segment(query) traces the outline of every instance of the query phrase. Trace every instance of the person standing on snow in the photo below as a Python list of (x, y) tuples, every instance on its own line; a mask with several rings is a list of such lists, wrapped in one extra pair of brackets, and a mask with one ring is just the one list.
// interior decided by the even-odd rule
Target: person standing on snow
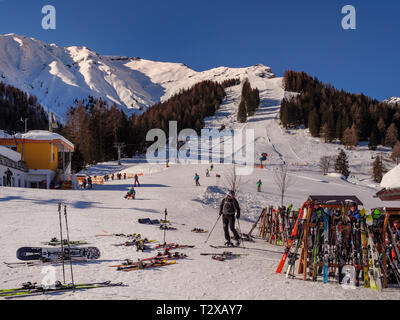
[(206, 169), (206, 177), (210, 177), (209, 170), (210, 169)]
[(200, 186), (199, 180), (200, 178), (198, 174), (196, 172), (195, 175), (194, 179), (196, 183), (196, 186)]
[(137, 174), (135, 174), (134, 179), (134, 184), (135, 188), (137, 184), (140, 188), (140, 184), (139, 179)]
[(8, 169), (4, 172), (6, 176), (6, 186), (12, 187), (10, 186), (12, 186), (12, 182), (11, 184), (13, 174), (9, 168), (6, 168)]
[(258, 192), (261, 192), (261, 188), (262, 182), (260, 178), (257, 183), (255, 184), (257, 184), (257, 188)]
[(222, 201), (220, 207), (219, 215), (222, 215), (223, 227), (225, 238), (228, 241), (224, 244), (228, 246), (233, 246), (230, 239), (229, 229), (232, 231), (237, 247), (240, 243), (240, 237), (235, 227), (235, 212), (238, 220), (240, 217), (240, 207), (238, 201), (236, 200), (234, 191), (230, 190), (227, 195)]

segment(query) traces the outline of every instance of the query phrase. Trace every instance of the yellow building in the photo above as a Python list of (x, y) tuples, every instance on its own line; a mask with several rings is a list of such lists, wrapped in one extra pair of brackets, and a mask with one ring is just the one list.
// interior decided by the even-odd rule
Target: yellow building
[(49, 131), (35, 130), (22, 134), (17, 134), (11, 137), (5, 138), (0, 138), (0, 145), (10, 148), (21, 154), (21, 159), (26, 165), (29, 170), (27, 177), (26, 187), (39, 188), (45, 188), (56, 187), (61, 184), (63, 180), (68, 180), (71, 174), (71, 159), (74, 149), (74, 145), (61, 135)]

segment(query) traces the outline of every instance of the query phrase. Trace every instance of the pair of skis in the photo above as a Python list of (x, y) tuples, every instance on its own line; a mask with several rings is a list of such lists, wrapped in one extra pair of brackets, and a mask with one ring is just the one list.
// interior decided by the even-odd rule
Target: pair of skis
[(33, 284), (28, 282), (24, 284), (19, 288), (8, 289), (4, 289), (0, 290), (0, 297), (7, 298), (12, 298), (28, 296), (37, 295), (48, 294), (52, 293), (70, 291), (83, 290), (108, 287), (125, 286), (122, 282), (116, 283), (111, 283), (111, 281), (107, 281), (105, 282), (90, 283), (80, 284), (68, 284), (66, 285), (59, 282), (52, 286), (48, 287), (41, 285)]
[[(307, 207), (308, 209), (308, 204), (306, 201), (302, 206), (299, 213), (291, 234), (289, 238), (284, 252), (276, 271), (276, 273), (281, 273), (287, 258), (288, 258), (290, 251), (295, 240), (298, 232), (299, 226), (303, 218), (304, 213), (306, 209)], [(294, 264), (296, 259), (296, 252), (293, 257), (293, 254), (291, 257), (287, 274), (290, 274), (290, 268), (294, 268)], [(301, 242), (301, 239), (298, 239), (298, 242)]]

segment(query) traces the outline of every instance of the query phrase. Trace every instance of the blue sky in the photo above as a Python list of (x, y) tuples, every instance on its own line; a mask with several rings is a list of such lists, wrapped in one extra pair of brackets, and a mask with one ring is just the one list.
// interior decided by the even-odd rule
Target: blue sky
[[(160, 61), (182, 62), (198, 71), (220, 66), (241, 67), (260, 63), (270, 66), (277, 75), (281, 75), (288, 69), (305, 72), (337, 87), (351, 92), (362, 93), (381, 100), (392, 96), (400, 96), (398, 76), (400, 69), (400, 40), (400, 0), (367, 1), (353, 0), (343, 1), (289, 0), (283, 1), (259, 0), (204, 0), (200, 1), (184, 0), (150, 0), (146, 1), (126, 0), (105, 1), (101, 0), (0, 0), (0, 33), (18, 33), (62, 46), (83, 45), (101, 54), (125, 55)], [(41, 29), (42, 7), (48, 4), (54, 5), (57, 11), (57, 30), (45, 30)], [(357, 9), (357, 30), (342, 30), (341, 21), (344, 16), (341, 12), (342, 7), (349, 4)]]

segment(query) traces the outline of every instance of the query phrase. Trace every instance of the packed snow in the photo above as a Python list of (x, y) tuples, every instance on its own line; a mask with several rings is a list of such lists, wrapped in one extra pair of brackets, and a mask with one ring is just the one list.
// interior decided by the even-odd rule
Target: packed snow
[[(204, 176), (209, 164), (169, 164), (149, 164), (143, 158), (123, 159), (121, 166), (115, 162), (101, 163), (87, 169), (83, 173), (97, 175), (115, 172), (142, 173), (135, 200), (125, 200), (123, 197), (134, 180), (116, 180), (93, 186), (93, 190), (81, 190), (63, 191), (13, 188), (0, 188), (0, 261), (16, 261), (15, 252), (21, 246), (41, 246), (43, 242), (59, 236), (58, 202), (66, 203), (71, 240), (84, 240), (99, 248), (102, 254), (99, 260), (85, 263), (74, 263), (74, 278), (76, 282), (123, 281), (127, 286), (31, 297), (30, 299), (56, 300), (61, 299), (173, 299), (181, 300), (196, 299), (218, 300), (223, 299), (241, 300), (268, 299), (306, 299), (375, 300), (400, 299), (400, 290), (396, 288), (384, 289), (381, 293), (362, 287), (348, 291), (331, 279), (329, 283), (302, 281), (300, 276), (290, 281), (275, 271), (283, 252), (283, 247), (270, 245), (265, 240), (255, 239), (254, 243), (244, 242), (245, 248), (233, 248), (228, 250), (248, 254), (232, 260), (221, 262), (199, 254), (225, 251), (212, 248), (208, 245), (221, 245), (225, 242), (221, 222), (218, 218), (219, 205), (227, 190), (227, 177), (232, 173), (233, 165), (216, 163), (208, 178)], [(389, 150), (381, 147), (376, 151), (370, 151), (363, 145), (348, 151), (351, 175), (347, 181), (337, 174), (323, 175), (317, 164), (322, 155), (337, 155), (341, 146), (337, 144), (325, 144), (311, 137), (307, 130), (283, 130), (278, 123), (280, 102), (285, 93), (282, 87), (282, 79), (253, 78), (261, 92), (261, 107), (246, 124), (238, 124), (234, 120), (241, 85), (229, 88), (227, 97), (218, 113), (206, 121), (208, 127), (217, 128), (224, 124), (228, 128), (254, 129), (255, 157), (264, 152), (269, 153), (262, 170), (257, 163), (252, 173), (241, 178), (238, 200), (242, 210), (240, 229), (244, 234), (249, 231), (265, 206), (280, 206), (280, 194), (274, 182), (274, 173), (281, 162), (289, 165), (291, 184), (285, 196), (285, 205), (292, 203), (298, 209), (310, 194), (356, 195), (367, 209), (380, 206), (399, 207), (400, 201), (383, 202), (373, 196), (381, 187), (372, 181), (370, 172), (373, 159), (380, 151), (389, 154)], [(109, 266), (128, 258), (133, 260), (154, 256), (158, 251), (137, 252), (134, 247), (117, 247), (112, 245), (124, 242), (125, 238), (106, 236), (112, 233), (141, 233), (143, 237), (163, 242), (165, 232), (156, 225), (138, 224), (138, 218), (163, 219), (165, 207), (168, 211), (167, 219), (179, 230), (166, 232), (166, 241), (196, 246), (192, 248), (174, 250), (188, 255), (187, 259), (179, 259), (175, 265), (128, 272), (117, 271)], [(41, 266), (11, 268), (0, 264), (0, 288), (11, 288), (28, 281), (40, 283), (44, 277)], [(194, 227), (211, 231), (216, 223), (213, 233), (199, 234), (191, 232)], [(62, 280), (62, 267), (58, 264), (55, 268), (57, 279)], [(200, 187), (195, 186), (194, 173), (200, 174)], [(256, 181), (262, 180), (261, 192), (257, 192)], [(257, 235), (258, 227), (252, 234)]]

